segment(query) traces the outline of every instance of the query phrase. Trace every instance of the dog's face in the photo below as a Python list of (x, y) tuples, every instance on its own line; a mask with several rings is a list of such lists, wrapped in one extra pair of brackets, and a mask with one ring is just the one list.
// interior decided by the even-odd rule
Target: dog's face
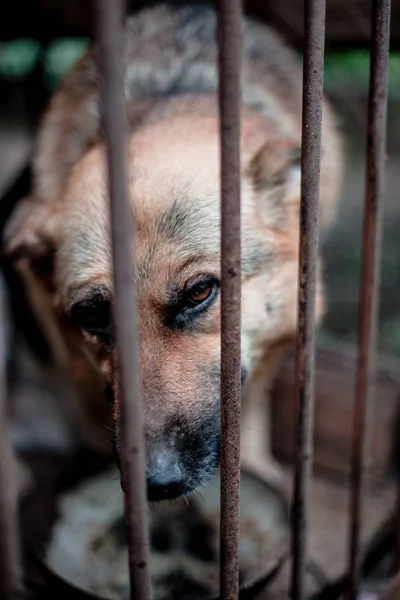
[[(178, 135), (175, 128), (159, 132), (156, 125), (132, 136), (129, 157), (129, 197), (136, 226), (136, 237), (132, 245), (132, 275), (137, 302), (142, 383), (145, 415), (146, 463), (149, 500), (172, 498), (188, 493), (203, 483), (212, 475), (219, 463), (220, 270), (219, 165), (218, 131), (213, 123), (211, 133), (204, 125), (190, 134)], [(113, 297), (111, 244), (104, 149), (99, 146), (90, 151), (73, 170), (62, 197), (51, 205), (25, 206), (10, 229), (9, 249), (30, 264), (40, 285), (46, 286), (63, 335), (95, 363), (104, 386), (113, 399), (116, 424), (116, 448), (119, 449), (118, 430), (119, 404), (112, 317)], [(244, 380), (265, 353), (295, 333), (299, 168), (294, 143), (258, 145), (256, 153), (244, 148), (242, 203), (242, 373)], [(47, 264), (47, 274), (43, 276), (43, 264)]]

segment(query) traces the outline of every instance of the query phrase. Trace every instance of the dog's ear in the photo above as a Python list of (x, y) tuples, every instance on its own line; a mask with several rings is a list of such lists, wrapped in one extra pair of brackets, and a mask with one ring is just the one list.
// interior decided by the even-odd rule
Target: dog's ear
[(269, 227), (286, 228), (294, 223), (293, 219), (298, 218), (300, 205), (301, 160), (301, 149), (293, 140), (271, 139), (263, 145), (250, 162), (247, 174), (257, 194), (257, 209), (264, 224)]
[(3, 254), (14, 259), (25, 258), (29, 260), (40, 256), (50, 251), (53, 244), (54, 224), (54, 219), (52, 215), (53, 204), (36, 202), (30, 195), (21, 200), (13, 211), (5, 228), (3, 240)]
[(46, 203), (36, 202), (34, 198), (28, 196), (19, 202), (12, 214), (5, 228), (2, 246), (2, 254), (12, 260), (17, 262), (22, 260), (28, 263), (34, 271), (48, 275), (52, 264), (54, 255), (57, 226), (58, 221), (54, 203)]

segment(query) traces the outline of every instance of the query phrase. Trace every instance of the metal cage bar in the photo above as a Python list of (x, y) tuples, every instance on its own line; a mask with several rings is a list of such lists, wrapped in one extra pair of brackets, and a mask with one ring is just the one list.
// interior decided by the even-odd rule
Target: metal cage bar
[(240, 226), (240, 105), (241, 55), (241, 0), (219, 0), (218, 7), (219, 69), (219, 94), (221, 153), (221, 395), (221, 516), (220, 539), (220, 595), (223, 600), (233, 600), (238, 598), (239, 582), (238, 550), (239, 532), (240, 444), (241, 372), (241, 326), (240, 322), (241, 306), (241, 249)]
[(125, 514), (128, 536), (131, 600), (147, 600), (150, 596), (150, 581), (148, 563), (149, 541), (144, 462), (143, 414), (137, 328), (137, 317), (132, 264), (132, 237), (134, 225), (128, 201), (125, 143), (125, 123), (123, 92), (122, 41), (121, 30), (123, 19), (123, 0), (98, 0), (98, 18), (102, 68), (104, 80), (103, 97), (103, 116), (107, 147), (113, 256), (115, 298), (114, 303), (114, 315), (119, 374), (121, 458), (123, 485), (125, 493)]
[(359, 569), (359, 554), (362, 506), (362, 496), (367, 446), (367, 420), (371, 401), (375, 371), (375, 353), (378, 307), (379, 279), (379, 263), (381, 244), (384, 166), (386, 146), (386, 131), (390, 20), (390, 0), (372, 0), (372, 40), (370, 70), (370, 83), (368, 109), (366, 169), (366, 189), (364, 211), (362, 267), (359, 305), (358, 350), (355, 398), (353, 420), (350, 525), (350, 545), (349, 549), (350, 573), (349, 596), (350, 600), (356, 600), (358, 591)]
[(395, 571), (396, 573), (400, 572), (400, 485), (397, 481), (396, 492), (396, 499), (394, 515), (395, 537)]
[(294, 463), (295, 467), (292, 513), (292, 600), (302, 600), (305, 596), (305, 570), (307, 546), (308, 508), (309, 485), (312, 467), (312, 448), (314, 397), (314, 357), (315, 301), (318, 253), (318, 220), (320, 173), (321, 138), (325, 26), (325, 0), (306, 0), (304, 20), (305, 30), (305, 43), (303, 73), (302, 143), (301, 166), (301, 195), (299, 257), (298, 304), (298, 328), (296, 342), (296, 371), (295, 396), (297, 408), (296, 439)]
[[(6, 386), (5, 357), (7, 353), (4, 330), (0, 334), (0, 599), (5, 600), (15, 600), (18, 594), (22, 592), (22, 575), (16, 507), (17, 505), (16, 488), (11, 477), (15, 476), (10, 467), (11, 462), (11, 450), (8, 440), (6, 421)], [(3, 325), (6, 321), (5, 314), (5, 299), (0, 288), (0, 320)]]

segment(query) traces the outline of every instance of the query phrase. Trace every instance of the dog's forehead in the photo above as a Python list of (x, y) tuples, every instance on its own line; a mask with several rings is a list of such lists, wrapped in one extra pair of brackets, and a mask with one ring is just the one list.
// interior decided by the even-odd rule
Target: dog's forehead
[(135, 226), (137, 251), (140, 254), (150, 249), (163, 251), (168, 247), (170, 252), (203, 254), (209, 252), (213, 253), (219, 249), (219, 231), (220, 217), (218, 189), (214, 189), (198, 180), (190, 181), (173, 177), (157, 180), (142, 175), (132, 177), (132, 184), (130, 188), (130, 197)]
[(158, 281), (162, 287), (164, 282), (176, 280), (184, 270), (187, 275), (212, 263), (218, 264), (219, 248), (219, 222), (218, 199), (206, 194), (199, 195), (189, 186), (181, 186), (175, 183), (170, 186), (166, 183), (162, 190), (152, 190), (152, 186), (132, 194), (135, 229), (135, 237), (132, 244), (133, 267), (138, 287)]
[[(161, 285), (161, 279), (168, 279), (184, 265), (196, 265), (201, 269), (201, 261), (205, 265), (218, 260), (220, 228), (219, 181), (190, 169), (180, 168), (175, 158), (161, 164), (156, 160), (149, 162), (138, 161), (137, 165), (129, 163), (128, 196), (136, 233), (132, 241), (132, 268), (139, 285), (155, 276)], [(78, 287), (92, 281), (102, 281), (107, 284), (111, 284), (112, 257), (111, 253), (109, 203), (106, 182), (106, 166), (104, 150), (96, 149), (75, 170), (66, 194), (58, 255), (58, 276), (63, 288)]]

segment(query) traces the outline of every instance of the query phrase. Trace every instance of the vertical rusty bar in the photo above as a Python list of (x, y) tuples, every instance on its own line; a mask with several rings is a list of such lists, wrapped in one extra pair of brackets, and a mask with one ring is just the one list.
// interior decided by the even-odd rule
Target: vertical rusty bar
[(298, 328), (296, 342), (296, 375), (295, 394), (297, 406), (294, 489), (292, 511), (292, 600), (302, 600), (305, 596), (305, 565), (306, 561), (309, 500), (309, 484), (312, 467), (312, 444), (314, 401), (314, 354), (315, 302), (318, 249), (318, 220), (320, 173), (321, 135), (325, 30), (325, 0), (305, 0), (305, 43), (303, 73), (303, 98), (302, 131), (300, 236), (299, 251)]
[(395, 566), (394, 571), (395, 573), (400, 572), (400, 482), (397, 482), (396, 496), (395, 511), (394, 519), (395, 529)]
[(400, 387), (397, 397), (397, 404), (396, 413), (393, 425), (392, 434), (392, 438), (394, 445), (392, 442), (392, 450), (390, 460), (392, 470), (396, 485), (396, 497), (394, 511), (395, 546), (395, 560), (394, 571), (395, 573), (400, 572), (400, 441), (399, 437), (400, 427)]
[(108, 150), (108, 164), (115, 296), (114, 315), (119, 374), (120, 410), (121, 461), (125, 495), (125, 513), (128, 536), (131, 595), (132, 600), (144, 600), (150, 598), (150, 584), (148, 560), (148, 522), (144, 462), (143, 413), (141, 390), (140, 364), (138, 346), (136, 305), (133, 280), (132, 247), (134, 224), (128, 201), (125, 143), (125, 122), (123, 91), (122, 36), (123, 0), (98, 0), (99, 34), (104, 82), (103, 97), (103, 117)]
[(353, 415), (350, 527), (350, 546), (349, 550), (350, 568), (349, 599), (353, 600), (357, 598), (359, 574), (359, 552), (362, 506), (363, 480), (367, 447), (367, 415), (372, 395), (372, 385), (375, 373), (375, 349), (378, 306), (379, 276), (379, 261), (381, 244), (382, 200), (386, 134), (387, 95), (390, 25), (390, 0), (372, 0), (372, 47), (370, 69), (370, 84), (368, 108), (366, 190), (364, 212), (362, 264), (359, 308), (358, 341), (358, 350), (355, 399)]
[[(22, 575), (17, 516), (17, 501), (16, 490), (12, 480), (15, 475), (11, 470), (11, 450), (8, 440), (6, 424), (6, 412), (5, 357), (7, 353), (4, 329), (0, 333), (0, 559), (0, 598), (6, 600), (14, 600), (21, 591)], [(5, 299), (0, 285), (0, 322), (3, 327), (6, 322), (5, 307)]]
[(221, 151), (221, 517), (220, 540), (220, 595), (223, 600), (234, 600), (238, 598), (239, 579), (238, 572), (240, 456), (241, 359), (240, 337), (241, 291), (240, 189), (240, 109), (241, 49), (241, 0), (219, 0), (218, 9), (219, 71), (219, 96)]

